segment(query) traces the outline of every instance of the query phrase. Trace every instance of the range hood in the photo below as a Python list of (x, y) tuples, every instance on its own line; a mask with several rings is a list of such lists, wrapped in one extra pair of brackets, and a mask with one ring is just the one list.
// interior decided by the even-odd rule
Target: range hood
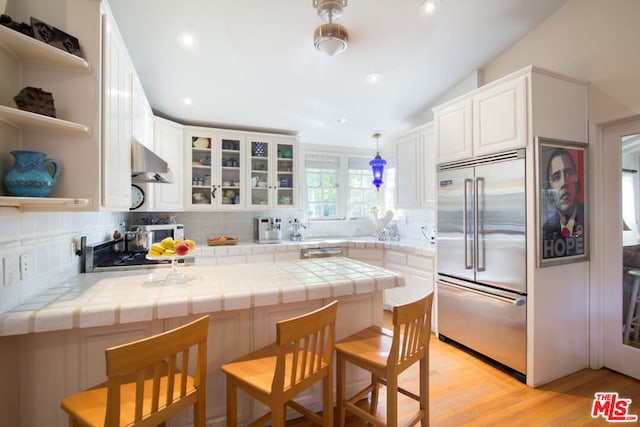
[(167, 162), (134, 138), (132, 138), (131, 164), (132, 168), (131, 179), (132, 183), (172, 183), (172, 176)]

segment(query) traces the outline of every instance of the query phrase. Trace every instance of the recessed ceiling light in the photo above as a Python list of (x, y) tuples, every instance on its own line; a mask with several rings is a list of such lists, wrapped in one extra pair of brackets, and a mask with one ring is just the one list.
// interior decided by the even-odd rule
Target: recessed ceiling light
[(196, 40), (192, 33), (181, 33), (178, 37), (179, 41), (183, 44), (184, 47), (190, 48), (194, 46), (196, 42)]
[(429, 15), (432, 15), (436, 13), (439, 8), (441, 4), (441, 0), (424, 0), (422, 4), (421, 5), (421, 10), (425, 13)]
[(347, 119), (345, 117), (341, 117), (337, 119), (336, 118), (336, 123), (338, 124), (342, 124), (346, 123)]
[(366, 80), (367, 83), (371, 85), (374, 85), (380, 82), (382, 78), (382, 74), (377, 72), (375, 72), (367, 75)]
[(187, 106), (193, 105), (192, 104), (192, 99), (188, 97), (184, 97), (186, 98), (183, 98), (183, 104)]

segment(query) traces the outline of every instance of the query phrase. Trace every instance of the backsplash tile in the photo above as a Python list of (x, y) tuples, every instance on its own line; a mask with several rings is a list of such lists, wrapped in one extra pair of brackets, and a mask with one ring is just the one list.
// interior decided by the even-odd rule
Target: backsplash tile
[(27, 253), (31, 254), (31, 277), (9, 285), (4, 285), (3, 268), (0, 268), (0, 312), (4, 312), (37, 294), (79, 273), (80, 269), (80, 259), (73, 252), (71, 244), (82, 236), (87, 236), (87, 243), (97, 243), (109, 239), (124, 217), (125, 213), (63, 212), (47, 212), (41, 213), (21, 212), (13, 208), (0, 208), (0, 267), (5, 256)]

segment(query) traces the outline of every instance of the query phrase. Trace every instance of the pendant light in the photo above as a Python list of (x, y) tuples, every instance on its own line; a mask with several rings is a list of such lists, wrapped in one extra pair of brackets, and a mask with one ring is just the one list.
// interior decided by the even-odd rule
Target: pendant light
[(380, 187), (383, 183), (382, 179), (385, 165), (388, 164), (386, 160), (382, 159), (379, 153), (379, 139), (381, 135), (378, 131), (371, 136), (376, 139), (376, 143), (377, 147), (376, 152), (376, 156), (369, 163), (372, 170), (373, 175), (373, 179), (372, 183), (376, 186), (378, 192)]

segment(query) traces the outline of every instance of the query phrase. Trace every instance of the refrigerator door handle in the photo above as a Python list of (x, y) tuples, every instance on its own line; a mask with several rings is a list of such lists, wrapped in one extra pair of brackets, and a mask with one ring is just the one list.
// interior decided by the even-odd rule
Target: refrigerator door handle
[(476, 294), (503, 302), (509, 303), (517, 306), (521, 306), (525, 304), (526, 300), (525, 298), (509, 297), (485, 292), (468, 287), (457, 285), (447, 281), (448, 282), (441, 282), (447, 286)]
[(469, 249), (468, 246), (468, 225), (467, 221), (468, 203), (468, 184), (472, 184), (472, 179), (467, 178), (464, 179), (463, 202), (463, 230), (464, 252), (464, 261), (465, 269), (472, 269), (473, 265), (469, 261), (472, 257), (468, 256)]
[[(484, 177), (477, 177), (475, 180), (475, 188), (474, 211), (474, 233), (475, 255), (475, 259), (476, 271), (480, 272), (485, 271), (484, 251), (480, 244), (479, 234), (480, 210), (479, 212), (480, 187), (480, 183), (482, 183), (482, 189), (484, 190)], [(479, 261), (482, 259), (482, 262)]]

